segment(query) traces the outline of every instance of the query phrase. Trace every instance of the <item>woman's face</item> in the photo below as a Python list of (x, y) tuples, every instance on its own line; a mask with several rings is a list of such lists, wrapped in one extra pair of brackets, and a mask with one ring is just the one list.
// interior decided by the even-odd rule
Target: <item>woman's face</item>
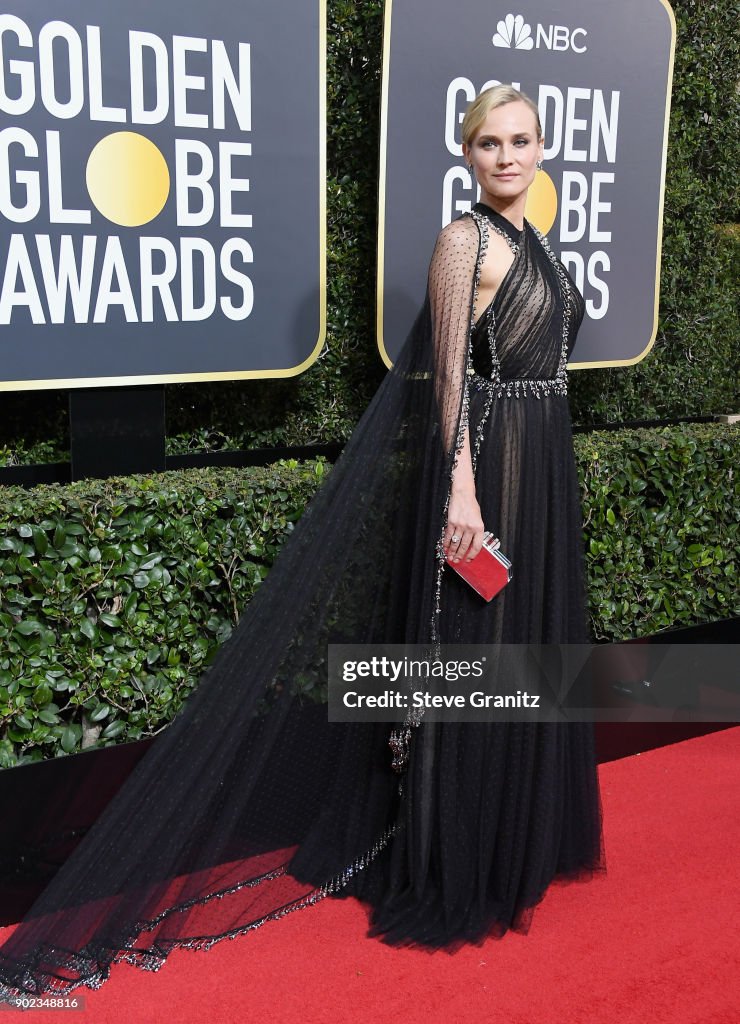
[(483, 193), (507, 202), (513, 201), (527, 189), (535, 177), (537, 160), (542, 158), (543, 140), (538, 139), (534, 113), (524, 101), (516, 100), (490, 110), (470, 147), (462, 145), (466, 161), (473, 164), (474, 171)]

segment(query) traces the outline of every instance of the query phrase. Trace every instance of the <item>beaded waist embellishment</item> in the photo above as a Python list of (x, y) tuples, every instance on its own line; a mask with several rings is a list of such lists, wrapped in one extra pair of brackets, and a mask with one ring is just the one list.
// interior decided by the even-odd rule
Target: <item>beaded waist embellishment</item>
[(558, 377), (545, 379), (518, 378), (507, 380), (487, 378), (474, 372), (468, 378), (469, 386), (478, 391), (485, 390), (491, 398), (513, 397), (517, 398), (531, 396), (539, 399), (544, 395), (556, 394), (566, 396), (567, 392), (567, 380)]

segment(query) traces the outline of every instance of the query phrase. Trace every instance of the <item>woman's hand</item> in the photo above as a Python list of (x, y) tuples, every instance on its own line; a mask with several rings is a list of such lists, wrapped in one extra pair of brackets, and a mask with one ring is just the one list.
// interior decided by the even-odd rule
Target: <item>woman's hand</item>
[(467, 487), (459, 489), (452, 488), (448, 510), (448, 517), (443, 539), (444, 553), (456, 563), (464, 559), (470, 561), (477, 555), (482, 545), (485, 529), (475, 491)]

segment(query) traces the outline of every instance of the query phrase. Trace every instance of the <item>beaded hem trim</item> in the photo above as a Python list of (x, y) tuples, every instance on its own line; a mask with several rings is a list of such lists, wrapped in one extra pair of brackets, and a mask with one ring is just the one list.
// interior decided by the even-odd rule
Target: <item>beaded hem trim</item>
[[(201, 898), (192, 899), (164, 911), (153, 919), (138, 922), (123, 940), (116, 940), (115, 946), (102, 944), (103, 951), (120, 946), (120, 950), (103, 964), (92, 952), (74, 951), (44, 943), (33, 957), (23, 963), (25, 991), (0, 983), (0, 1001), (10, 1003), (46, 993), (67, 994), (82, 986), (98, 990), (109, 977), (111, 964), (124, 962), (151, 972), (159, 971), (174, 948), (187, 948), (207, 950), (224, 939), (231, 939), (255, 929), (272, 920), (277, 920), (296, 910), (312, 905), (345, 887), (356, 874), (370, 864), (402, 826), (400, 819), (385, 830), (368, 851), (323, 885), (306, 895), (246, 925), (234, 928), (217, 936), (203, 936), (182, 940), (172, 939), (155, 942), (150, 949), (134, 949), (134, 943), (139, 934), (150, 930), (170, 915), (256, 885), (289, 873), (285, 866)], [(79, 978), (71, 979), (50, 972), (56, 968), (79, 973)], [(43, 961), (47, 978), (40, 980), (34, 970)]]

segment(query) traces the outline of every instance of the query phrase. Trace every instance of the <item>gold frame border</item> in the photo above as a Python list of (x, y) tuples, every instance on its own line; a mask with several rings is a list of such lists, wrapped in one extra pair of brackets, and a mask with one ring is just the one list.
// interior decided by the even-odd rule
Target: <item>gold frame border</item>
[(271, 370), (219, 371), (190, 373), (152, 374), (137, 374), (122, 376), (14, 381), (0, 381), (0, 392), (123, 386), (163, 383), (175, 383), (253, 379), (285, 378), (298, 375), (315, 362), (321, 353), (326, 339), (327, 317), (327, 258), (326, 245), (327, 233), (326, 210), (327, 206), (326, 155), (326, 69), (327, 31), (326, 0), (318, 0), (319, 16), (319, 265), (319, 331), (317, 340), (309, 356), (295, 367)]
[(383, 328), (384, 299), (384, 250), (386, 191), (387, 147), (388, 90), (392, 7), (392, 0), (384, 0), (382, 54), (380, 122), (377, 235), (376, 258), (376, 341), (381, 357), (388, 370), (394, 365), (385, 348)]
[[(386, 0), (384, 11), (382, 61), (378, 202), (377, 266), (376, 291), (376, 340), (380, 355), (387, 368), (391, 368), (393, 364), (385, 348), (383, 330), (384, 295), (383, 289), (387, 142), (387, 114), (392, 0)], [(659, 191), (654, 310), (652, 331), (647, 345), (637, 356), (621, 360), (567, 363), (569, 369), (594, 368), (636, 364), (642, 360), (654, 345), (658, 329), (663, 228), (664, 199), (670, 113), (676, 38), (676, 25), (674, 13), (668, 0), (658, 0), (668, 14), (671, 36), (667, 81)]]

